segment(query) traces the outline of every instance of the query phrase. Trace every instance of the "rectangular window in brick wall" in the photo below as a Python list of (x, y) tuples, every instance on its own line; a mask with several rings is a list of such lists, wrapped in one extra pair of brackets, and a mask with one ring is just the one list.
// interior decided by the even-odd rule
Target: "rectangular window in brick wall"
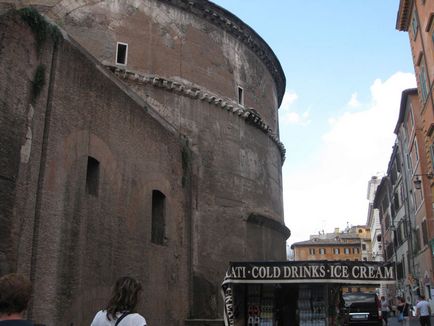
[(125, 43), (117, 42), (116, 55), (116, 64), (122, 65), (126, 65), (127, 63), (128, 46), (129, 45)]
[(424, 62), (423, 63), (424, 58), (422, 58), (422, 61), (420, 65), (419, 76), (419, 80), (421, 92), (422, 102), (425, 103), (428, 97), (428, 90), (427, 77), (426, 70)]
[(412, 15), (412, 19), (411, 24), (412, 28), (413, 38), (415, 40), (417, 36), (418, 30), (418, 21), (416, 9), (414, 8)]
[(100, 165), (99, 161), (91, 157), (88, 157), (87, 167), (86, 178), (86, 192), (91, 195), (96, 196), (98, 196), (99, 179), (100, 169)]
[(156, 244), (163, 245), (165, 238), (165, 216), (166, 210), (165, 203), (166, 199), (165, 195), (161, 192), (157, 190), (153, 190), (152, 195), (152, 228), (151, 241)]
[(434, 144), (431, 144), (430, 149), (430, 150), (431, 166), (434, 172)]
[(238, 104), (243, 105), (244, 105), (244, 93), (243, 88), (238, 86)]

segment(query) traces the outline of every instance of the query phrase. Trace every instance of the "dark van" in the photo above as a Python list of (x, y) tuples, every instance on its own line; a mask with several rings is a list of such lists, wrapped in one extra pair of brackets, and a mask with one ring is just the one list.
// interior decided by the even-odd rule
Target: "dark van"
[(353, 292), (355, 293), (346, 293), (342, 295), (341, 307), (340, 311), (341, 313), (341, 317), (343, 321), (343, 325), (376, 325), (381, 326), (382, 324), (380, 305), (379, 300), (375, 293)]

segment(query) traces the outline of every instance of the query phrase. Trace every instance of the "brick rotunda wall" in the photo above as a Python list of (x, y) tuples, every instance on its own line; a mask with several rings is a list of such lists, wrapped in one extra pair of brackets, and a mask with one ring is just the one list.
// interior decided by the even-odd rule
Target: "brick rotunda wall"
[[(107, 68), (104, 74), (109, 74), (123, 84), (127, 93), (133, 97), (138, 96), (157, 112), (161, 123), (185, 138), (183, 155), (179, 166), (172, 168), (167, 187), (173, 187), (171, 179), (181, 175), (181, 193), (173, 193), (186, 199), (170, 210), (184, 212), (186, 216), (181, 215), (180, 241), (188, 239), (180, 244), (181, 251), (187, 251), (185, 266), (190, 278), (185, 282), (188, 293), (183, 300), (189, 307), (188, 316), (173, 311), (174, 318), (220, 318), (223, 308), (220, 293), (220, 285), (229, 261), (242, 260), (285, 260), (285, 241), (289, 234), (283, 219), (281, 168), (285, 157), (285, 149), (279, 140), (278, 109), (285, 87), (285, 78), (277, 59), (269, 47), (255, 32), (233, 15), (208, 1), (200, 0), (183, 1), (179, 0), (113, 1), (48, 1), (39, 0), (36, 6), (69, 33), (70, 37)], [(125, 65), (116, 65), (116, 51), (118, 42), (129, 44)], [(156, 168), (161, 168), (174, 163), (160, 154), (144, 161)], [(121, 132), (122, 124), (105, 124), (107, 134)], [(80, 107), (86, 115), (90, 103), (80, 96)], [(132, 175), (144, 173), (140, 164), (136, 163), (140, 169), (124, 170)], [(115, 141), (124, 142), (125, 151), (131, 147), (124, 136)], [(108, 101), (113, 95), (101, 96), (95, 91), (100, 101)], [(150, 147), (165, 153), (165, 146)], [(133, 147), (131, 154), (144, 154)], [(158, 173), (149, 168), (145, 174)], [(131, 159), (127, 155), (124, 160), (131, 164)], [(240, 88), (243, 96), (241, 104), (239, 97)], [(126, 201), (130, 193), (124, 193)], [(173, 292), (167, 289), (166, 294)]]

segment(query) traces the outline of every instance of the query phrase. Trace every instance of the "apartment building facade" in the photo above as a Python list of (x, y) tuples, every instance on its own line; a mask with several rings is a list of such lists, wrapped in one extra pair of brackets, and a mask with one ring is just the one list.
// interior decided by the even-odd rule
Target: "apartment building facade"
[(430, 246), (430, 234), (428, 225), (432, 218), (432, 200), (427, 170), (428, 166), (427, 159), (425, 155), (424, 137), (420, 100), (417, 88), (403, 91), (398, 121), (395, 130), (401, 159), (401, 191), (404, 207), (404, 215), (394, 216), (396, 228), (396, 239), (395, 244), (399, 246), (406, 243), (407, 257), (407, 262), (403, 266), (403, 273), (407, 275), (405, 283), (412, 296), (421, 293), (431, 297), (432, 269), (432, 258)]
[(402, 96), (399, 119), (395, 132), (398, 136), (403, 157), (404, 176), (408, 199), (408, 206), (406, 216), (409, 245), (409, 259), (410, 264), (407, 285), (417, 293), (422, 293), (431, 298), (431, 287), (433, 283), (432, 252), (432, 247), (434, 235), (434, 225), (432, 209), (432, 202), (434, 187), (433, 179), (434, 147), (434, 99), (433, 95), (434, 73), (434, 2), (425, 0), (400, 0), (396, 23), (396, 30), (408, 32), (417, 84), (417, 89), (404, 91)]
[(295, 243), (291, 247), (294, 252), (294, 261), (307, 260), (342, 260), (357, 261), (368, 260), (369, 254), (371, 252), (370, 243), (370, 229), (365, 226), (354, 226), (342, 232), (341, 233), (337, 227), (333, 233), (320, 233), (317, 235), (311, 235), (309, 240)]
[(377, 189), (382, 179), (377, 176), (373, 176), (368, 183), (367, 199), (369, 204), (368, 208), (367, 221), (366, 225), (370, 228), (371, 242), (371, 250), (370, 255), (368, 260), (375, 261), (383, 261), (383, 257), (382, 236), (381, 226), (379, 214), (379, 209), (374, 208), (374, 204), (375, 196)]

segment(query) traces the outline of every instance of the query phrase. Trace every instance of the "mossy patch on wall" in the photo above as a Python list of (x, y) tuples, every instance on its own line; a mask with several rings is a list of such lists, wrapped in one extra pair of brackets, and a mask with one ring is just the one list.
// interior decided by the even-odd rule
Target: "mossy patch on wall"
[(35, 71), (34, 77), (32, 81), (32, 102), (34, 102), (42, 90), (45, 84), (45, 66), (41, 64), (39, 65), (38, 65)]
[(39, 52), (47, 37), (51, 37), (52, 40), (55, 46), (63, 39), (62, 33), (60, 31), (57, 26), (54, 25), (47, 22), (45, 18), (35, 9), (30, 7), (17, 10), (22, 20), (26, 22), (32, 30), (35, 36), (38, 50)]

